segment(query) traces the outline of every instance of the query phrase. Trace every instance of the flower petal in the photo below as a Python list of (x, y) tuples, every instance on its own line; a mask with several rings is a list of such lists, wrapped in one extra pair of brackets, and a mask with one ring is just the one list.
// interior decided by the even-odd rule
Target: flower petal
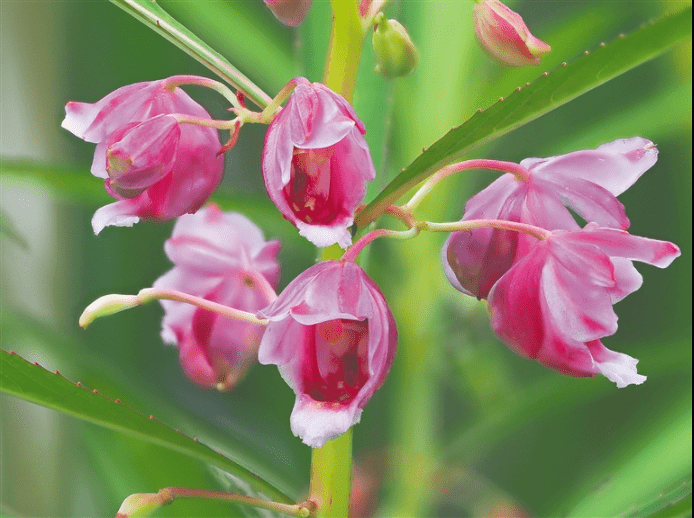
[(550, 178), (556, 174), (583, 179), (598, 185), (617, 196), (633, 185), (640, 176), (656, 163), (658, 151), (654, 144), (646, 139), (636, 137), (629, 139), (621, 139), (600, 146), (594, 150), (583, 150), (548, 158), (530, 158), (523, 160), (520, 164), (530, 170), (535, 177)]

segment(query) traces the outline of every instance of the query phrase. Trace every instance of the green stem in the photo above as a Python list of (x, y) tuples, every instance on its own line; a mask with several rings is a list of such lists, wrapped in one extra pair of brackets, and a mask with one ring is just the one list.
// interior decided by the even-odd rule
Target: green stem
[(312, 450), (311, 476), (309, 499), (316, 507), (315, 518), (338, 517), (349, 517), (352, 459), (352, 428), (338, 438), (328, 442), (323, 447)]
[(366, 32), (363, 27), (358, 8), (358, 0), (331, 0), (333, 15), (329, 50), (323, 83), (335, 92), (340, 94), (351, 103), (353, 98), (357, 74)]
[[(332, 517), (349, 517), (352, 462), (352, 428), (341, 436), (312, 451), (312, 459), (310, 481), (310, 501), (316, 505), (315, 517), (319, 518)], [(359, 0), (331, 0), (333, 15), (330, 43), (323, 83), (351, 103), (353, 98), (357, 74), (366, 32), (359, 15)], [(319, 251), (320, 260), (339, 259), (342, 255), (342, 251), (337, 244)]]

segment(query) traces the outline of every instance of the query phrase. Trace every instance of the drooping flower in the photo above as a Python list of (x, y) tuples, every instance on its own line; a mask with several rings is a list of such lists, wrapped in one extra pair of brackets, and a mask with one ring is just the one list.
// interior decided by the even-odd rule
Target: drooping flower
[(277, 365), (283, 377), (296, 393), (296, 400), (291, 417), (291, 429), (304, 443), (315, 448), (342, 434), (359, 421), (363, 408), (378, 388), (383, 384), (393, 361), (397, 344), (397, 331), (393, 317), (380, 290), (358, 265), (351, 262), (328, 261), (317, 264), (301, 274), (289, 284), (274, 303), (258, 313), (270, 321), (261, 342), (259, 353), (259, 363)]
[(296, 27), (305, 19), (311, 6), (312, 0), (264, 0), (265, 4), (273, 13), (279, 21), (286, 25)]
[(93, 104), (68, 102), (62, 126), (80, 138), (97, 144), (91, 169), (93, 175), (104, 179), (107, 192), (119, 201), (101, 208), (93, 215), (92, 224), (96, 234), (109, 225), (130, 226), (141, 219), (166, 220), (197, 211), (217, 187), (223, 175), (223, 156), (216, 156), (221, 147), (216, 129), (189, 124), (178, 124), (172, 114), (181, 114), (210, 120), (209, 114), (178, 87), (171, 88), (166, 80), (138, 83), (122, 87)]
[[(567, 208), (571, 208), (588, 222), (595, 222), (604, 227), (624, 229), (630, 227), (623, 205), (615, 198), (629, 187), (657, 161), (657, 148), (649, 141), (638, 137), (605, 144), (594, 150), (584, 150), (544, 159), (528, 158), (519, 163), (528, 170), (528, 177), (521, 179), (509, 173), (502, 176), (469, 200), (466, 205), (462, 221), (477, 219), (498, 219), (530, 224), (549, 230), (576, 230), (580, 228)], [(462, 293), (485, 299), (496, 281), (535, 244), (535, 238), (512, 231), (482, 228), (469, 231), (452, 233), (443, 248), (442, 260), (447, 279)]]
[(550, 46), (532, 35), (520, 15), (510, 9), (498, 0), (476, 0), (474, 11), (475, 30), (478, 38), (484, 49), (493, 57), (505, 64), (513, 66), (519, 66), (538, 65), (543, 55), (552, 51)]
[[(154, 287), (179, 291), (248, 312), (257, 312), (275, 298), (273, 290), (279, 278), (279, 267), (276, 258), (280, 246), (278, 241), (265, 241), (259, 228), (241, 214), (220, 211), (216, 205), (211, 205), (192, 215), (184, 215), (177, 220), (172, 236), (165, 244), (165, 252), (175, 267), (154, 282)], [(162, 324), (162, 338), (167, 343), (179, 345), (181, 365), (189, 378), (200, 385), (226, 390), (234, 386), (257, 359), (257, 352), (264, 329), (262, 325), (234, 320), (188, 304), (167, 300), (160, 300), (165, 312)]]
[(284, 217), (299, 229), (300, 234), (320, 248), (337, 243), (345, 249), (351, 242), (349, 228), (353, 223), (355, 210), (365, 196), (366, 182), (374, 179), (375, 171), (364, 135), (366, 130), (353, 109), (345, 99), (320, 83), (309, 83), (305, 78), (296, 78), (297, 85), (286, 106), (271, 123), (266, 135), (262, 159), (262, 169), (267, 192)]
[(591, 223), (581, 230), (555, 230), (546, 240), (540, 240), (502, 276), (489, 293), (489, 306), (492, 328), (502, 341), (521, 356), (536, 359), (545, 366), (571, 376), (592, 376), (600, 373), (621, 387), (642, 383), (647, 378), (636, 372), (637, 359), (607, 349), (599, 339), (617, 332), (617, 320), (612, 305), (640, 287), (643, 279), (632, 264), (634, 260), (665, 268), (680, 254), (679, 248), (671, 243), (634, 236), (622, 230), (601, 228)]

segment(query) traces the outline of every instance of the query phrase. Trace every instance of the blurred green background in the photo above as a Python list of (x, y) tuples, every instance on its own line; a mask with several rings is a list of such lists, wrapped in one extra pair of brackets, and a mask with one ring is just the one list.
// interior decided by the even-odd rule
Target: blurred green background
[[(388, 298), (401, 334), (398, 355), (388, 381), (369, 403), (355, 432), (355, 453), (363, 513), (392, 516), (596, 516), (640, 514), (644, 506), (665, 516), (685, 516), (692, 503), (678, 501), (691, 490), (691, 112), (691, 41), (478, 150), (475, 156), (514, 161), (563, 153), (637, 135), (658, 143), (659, 162), (622, 196), (634, 234), (676, 242), (683, 253), (666, 271), (637, 264), (645, 279), (643, 288), (616, 306), (621, 328), (605, 345), (640, 359), (639, 371), (650, 378), (644, 385), (619, 390), (605, 379), (572, 379), (512, 354), (492, 335), (483, 303), (464, 297), (446, 283), (438, 257), (445, 235), (423, 235), (409, 242), (375, 242), (364, 265)], [(161, 248), (174, 224), (139, 223), (132, 228), (109, 227), (95, 238), (89, 222), (95, 209), (111, 200), (89, 172), (93, 148), (60, 128), (67, 100), (94, 102), (122, 85), (180, 74), (210, 75), (205, 68), (109, 2), (0, 2), (0, 207), (4, 226), (10, 225), (21, 240), (2, 235), (0, 336), (1, 346), (98, 390), (236, 457), (242, 456), (297, 499), (305, 497), (311, 452), (288, 429), (294, 396), (273, 367), (254, 367), (244, 382), (227, 395), (198, 389), (181, 374), (175, 349), (163, 345), (159, 336), (162, 311), (157, 304), (115, 315), (81, 331), (76, 321), (85, 305), (105, 293), (136, 293), (171, 267)], [(471, 1), (391, 2), (386, 13), (404, 23), (422, 55), (416, 74), (392, 83), (373, 73), (373, 55), (366, 45), (353, 104), (365, 123), (377, 173), (369, 199), (427, 146), (474, 113), (542, 73), (665, 13), (680, 11), (691, 2), (508, 2), (553, 50), (539, 68), (507, 69), (489, 61), (474, 41)], [(0, 397), (0, 514), (10, 516), (113, 516), (126, 495), (174, 485), (239, 491), (238, 484), (217, 470), (187, 457), (4, 395)], [(281, 26), (260, 1), (160, 1), (162, 6), (272, 95), (295, 75), (321, 80), (330, 24), (329, 2), (317, 1), (299, 31)], [(241, 211), (259, 224), (268, 238), (281, 238), (282, 286), (315, 261), (315, 249), (302, 240), (266, 198), (260, 172), (260, 155), (265, 128), (248, 125), (227, 158), (225, 180), (216, 198), (224, 208)], [(459, 219), (466, 200), (496, 177), (480, 171), (447, 180), (418, 211), (429, 220)], [(224, 516), (262, 513), (225, 504), (181, 501), (158, 512), (157, 516)], [(187, 90), (217, 118), (228, 116), (223, 98), (202, 89)], [(49, 182), (31, 173), (48, 170)]]

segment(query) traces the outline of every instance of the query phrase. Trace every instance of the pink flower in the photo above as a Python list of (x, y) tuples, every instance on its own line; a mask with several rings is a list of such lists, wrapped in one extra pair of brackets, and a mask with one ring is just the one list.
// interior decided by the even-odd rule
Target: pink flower
[(383, 384), (393, 361), (397, 344), (397, 331), (393, 317), (380, 290), (358, 265), (351, 262), (328, 261), (317, 264), (301, 274), (289, 284), (274, 303), (258, 313), (270, 321), (260, 345), (259, 363), (278, 365), (280, 373), (297, 395), (291, 418), (291, 430), (308, 445), (315, 448), (342, 434), (359, 421), (363, 408), (378, 388)]
[(301, 24), (301, 23), (307, 15), (311, 6), (312, 0), (264, 0), (266, 5), (273, 13), (278, 20), (284, 24), (295, 27)]
[(367, 144), (364, 138), (365, 128), (347, 101), (320, 83), (309, 83), (305, 78), (296, 78), (298, 84), (286, 106), (271, 123), (266, 136), (262, 159), (262, 170), (268, 194), (287, 220), (296, 226), (302, 235), (317, 246), (324, 247), (337, 243), (345, 249), (351, 242), (349, 228), (353, 223), (354, 211), (365, 196), (366, 180), (374, 180), (375, 172)]
[[(165, 242), (165, 252), (176, 266), (154, 282), (154, 287), (179, 291), (248, 312), (256, 312), (275, 298), (273, 290), (279, 278), (279, 267), (276, 258), (280, 245), (278, 241), (265, 241), (261, 232), (251, 221), (239, 214), (221, 212), (216, 205), (211, 205), (193, 215), (184, 215), (177, 220), (171, 238)], [(265, 326), (235, 320), (180, 302), (161, 300), (165, 313), (162, 325), (162, 337), (165, 342), (179, 345), (181, 366), (190, 379), (201, 385), (225, 390), (234, 386), (256, 360), (258, 348)]]
[(671, 243), (634, 236), (622, 230), (601, 228), (589, 223), (583, 230), (554, 231), (548, 239), (538, 241), (533, 248), (499, 279), (489, 294), (489, 306), (492, 328), (502, 341), (521, 356), (536, 359), (545, 366), (572, 376), (593, 376), (599, 373), (616, 383), (618, 387), (642, 383), (647, 378), (636, 373), (637, 359), (606, 349), (599, 339), (617, 332), (617, 318), (611, 306), (640, 287), (643, 279), (632, 264), (633, 259), (663, 268), (669, 265), (680, 253), (679, 248)]
[(474, 11), (475, 28), (477, 36), (484, 49), (493, 57), (507, 65), (516, 66), (538, 65), (543, 55), (552, 51), (550, 46), (532, 35), (520, 16), (498, 0), (476, 0)]
[[(623, 205), (615, 198), (629, 187), (657, 161), (657, 148), (649, 141), (639, 137), (605, 144), (594, 150), (585, 150), (543, 159), (527, 158), (519, 164), (528, 169), (528, 178), (520, 179), (509, 173), (502, 176), (467, 202), (462, 221), (477, 219), (498, 219), (530, 224), (549, 230), (575, 230), (580, 228), (564, 204), (572, 209), (588, 222), (595, 222), (604, 227), (625, 229), (630, 226)], [(450, 235), (442, 251), (442, 260), (447, 277), (456, 289), (478, 298), (486, 298), (494, 283), (518, 260), (526, 255), (535, 242), (535, 238), (512, 231), (484, 228), (466, 232), (455, 232)]]
[(178, 124), (172, 114), (181, 114), (210, 120), (209, 114), (180, 88), (170, 88), (166, 80), (138, 83), (120, 88), (94, 104), (73, 102), (67, 104), (63, 127), (85, 141), (97, 143), (91, 170), (92, 174), (105, 180), (105, 188), (110, 195), (120, 200), (97, 210), (91, 222), (96, 234), (109, 225), (130, 226), (141, 219), (166, 220), (197, 211), (217, 187), (222, 178), (224, 158), (216, 155), (221, 147), (216, 129), (189, 124)]

